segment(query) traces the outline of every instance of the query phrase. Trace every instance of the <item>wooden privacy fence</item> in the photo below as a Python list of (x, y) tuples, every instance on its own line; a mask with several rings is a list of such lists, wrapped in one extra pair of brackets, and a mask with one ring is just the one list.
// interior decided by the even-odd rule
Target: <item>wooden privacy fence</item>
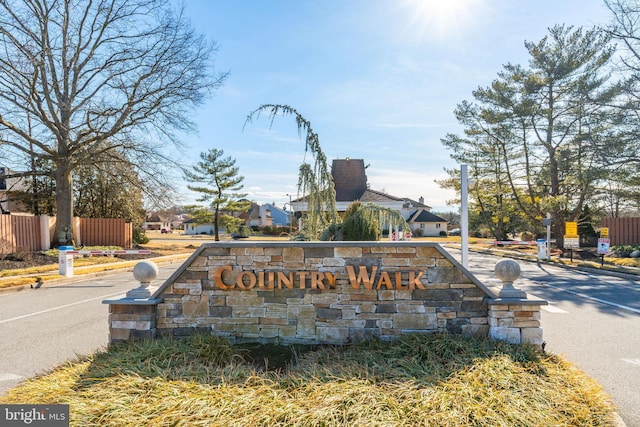
[(126, 223), (124, 219), (88, 218), (80, 218), (80, 236), (82, 244), (89, 246), (119, 246), (125, 248), (131, 247), (132, 243), (132, 227), (131, 223)]
[(612, 245), (621, 245), (640, 244), (640, 217), (635, 217), (613, 218), (609, 217), (602, 219), (602, 227), (607, 227), (609, 230), (609, 238)]
[(40, 218), (33, 216), (5, 215), (0, 215), (0, 253), (30, 252), (40, 250), (41, 243), (40, 239), (41, 233)]
[[(54, 238), (53, 231), (56, 219), (42, 216), (0, 215), (0, 254), (6, 254), (24, 251), (30, 252), (50, 249)], [(132, 224), (122, 219), (88, 218), (74, 218), (74, 236), (76, 245), (99, 246), (117, 246), (129, 249), (132, 245)]]

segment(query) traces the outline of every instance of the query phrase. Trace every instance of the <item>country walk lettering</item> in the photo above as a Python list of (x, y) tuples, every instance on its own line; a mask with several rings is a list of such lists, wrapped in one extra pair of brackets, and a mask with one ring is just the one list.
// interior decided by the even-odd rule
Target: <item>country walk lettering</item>
[[(234, 270), (231, 265), (218, 267), (213, 276), (216, 287), (223, 290), (250, 290), (256, 288), (262, 290), (295, 289), (315, 289), (320, 290), (335, 289), (338, 278), (338, 273), (315, 271), (297, 271), (293, 272), (281, 271), (250, 271), (246, 270), (238, 272), (234, 280), (228, 280)], [(346, 266), (348, 280), (352, 288), (357, 289), (361, 287), (368, 290), (403, 290), (426, 289), (420, 279), (425, 273), (421, 271), (378, 271), (378, 266), (373, 266), (370, 271), (364, 266), (359, 266), (357, 270), (354, 266)]]

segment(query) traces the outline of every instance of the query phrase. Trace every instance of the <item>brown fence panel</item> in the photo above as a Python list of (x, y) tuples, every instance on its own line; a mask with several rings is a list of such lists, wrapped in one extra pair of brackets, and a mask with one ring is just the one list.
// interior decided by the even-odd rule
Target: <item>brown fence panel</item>
[(635, 217), (613, 218), (607, 217), (609, 218), (603, 218), (601, 226), (609, 228), (609, 237), (612, 245), (621, 245), (640, 244), (640, 217)]
[(13, 221), (13, 230), (16, 240), (16, 251), (24, 251), (31, 252), (40, 250), (40, 237), (41, 233), (40, 226), (40, 218), (35, 216), (21, 216), (17, 215), (12, 217)]
[(80, 231), (82, 243), (87, 246), (119, 246), (125, 248), (130, 248), (132, 244), (132, 232), (131, 223), (127, 224), (124, 219), (85, 218), (80, 218)]
[(40, 250), (40, 222), (39, 217), (15, 215), (0, 215), (0, 253), (5, 254), (20, 252), (30, 252)]
[(0, 215), (0, 254), (7, 254), (16, 252), (16, 243), (15, 234), (13, 231), (12, 219), (10, 215)]
[[(33, 252), (41, 250), (41, 238), (42, 232), (40, 218), (36, 216), (8, 215), (0, 215), (0, 254), (8, 254), (23, 251)], [(80, 228), (81, 240), (84, 245), (93, 246), (116, 246), (127, 248), (132, 248), (132, 223), (126, 223), (124, 219), (80, 218)]]

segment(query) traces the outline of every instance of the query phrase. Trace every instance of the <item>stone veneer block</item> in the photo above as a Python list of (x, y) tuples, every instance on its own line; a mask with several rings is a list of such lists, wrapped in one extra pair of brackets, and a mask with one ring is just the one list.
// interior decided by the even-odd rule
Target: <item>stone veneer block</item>
[(231, 251), (231, 247), (226, 247), (219, 245), (209, 245), (205, 249), (201, 251), (201, 256), (210, 257), (222, 257), (229, 256)]
[(409, 313), (420, 314), (428, 312), (425, 307), (421, 302), (415, 301), (408, 302), (404, 301), (400, 301), (396, 306), (398, 313)]
[(382, 266), (389, 267), (409, 267), (411, 264), (410, 259), (406, 257), (389, 257), (387, 258), (383, 258), (382, 261)]
[(206, 267), (207, 265), (208, 258), (203, 256), (201, 256), (197, 258), (192, 262), (191, 267)]
[(334, 249), (334, 253), (333, 257), (338, 258), (361, 258), (363, 255), (363, 251), (361, 247), (337, 247)]
[(490, 338), (494, 340), (502, 341), (506, 342), (510, 344), (521, 344), (521, 331), (519, 328), (509, 327), (491, 327), (489, 332), (490, 334)]
[(329, 267), (344, 267), (345, 265), (345, 260), (341, 258), (333, 257), (329, 258), (323, 258), (322, 261), (322, 266)]
[(400, 254), (415, 254), (416, 252), (416, 248), (414, 247), (410, 247), (402, 246), (397, 248), (397, 253)]
[(316, 331), (319, 342), (324, 343), (347, 342), (349, 334), (349, 328), (345, 327), (325, 327), (319, 326)]
[(393, 315), (393, 324), (395, 328), (403, 330), (403, 329), (416, 330), (431, 330), (437, 328), (437, 318), (435, 314), (415, 314), (399, 313)]
[(537, 346), (541, 346), (543, 343), (543, 332), (542, 328), (536, 327), (530, 328), (523, 328), (521, 331), (521, 340), (523, 344), (529, 344)]
[[(175, 283), (173, 287), (174, 287), (174, 292), (179, 294), (186, 290), (188, 295), (197, 295), (201, 294), (202, 290), (202, 286), (200, 280), (196, 281), (184, 282)], [(205, 279), (207, 278), (206, 274), (202, 277)]]
[(115, 328), (111, 325), (110, 334), (110, 342), (126, 341), (130, 339), (131, 337), (131, 329), (121, 329)]
[(207, 317), (209, 314), (209, 305), (208, 301), (196, 301), (192, 302), (191, 301), (183, 303), (183, 316), (188, 318), (197, 317)]
[(288, 247), (283, 249), (283, 262), (288, 263), (303, 263), (305, 256), (304, 249), (299, 247)]
[(397, 249), (395, 247), (387, 246), (381, 246), (383, 245), (377, 246), (378, 245), (370, 247), (370, 254), (388, 254), (397, 253)]
[(239, 250), (232, 249), (231, 251), (231, 255), (237, 255), (235, 256), (246, 255), (264, 255), (264, 248), (262, 247), (253, 246), (251, 247), (246, 247), (237, 249)]

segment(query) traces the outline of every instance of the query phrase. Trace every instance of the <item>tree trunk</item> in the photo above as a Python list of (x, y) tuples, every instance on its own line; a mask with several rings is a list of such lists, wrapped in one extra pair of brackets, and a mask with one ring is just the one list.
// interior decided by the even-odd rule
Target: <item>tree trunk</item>
[(215, 209), (214, 218), (214, 241), (219, 241), (219, 209), (217, 205), (216, 205)]
[(56, 191), (56, 223), (54, 245), (70, 245), (74, 241), (72, 221), (73, 219), (73, 192), (72, 173), (70, 168), (63, 164), (58, 164), (55, 171)]

